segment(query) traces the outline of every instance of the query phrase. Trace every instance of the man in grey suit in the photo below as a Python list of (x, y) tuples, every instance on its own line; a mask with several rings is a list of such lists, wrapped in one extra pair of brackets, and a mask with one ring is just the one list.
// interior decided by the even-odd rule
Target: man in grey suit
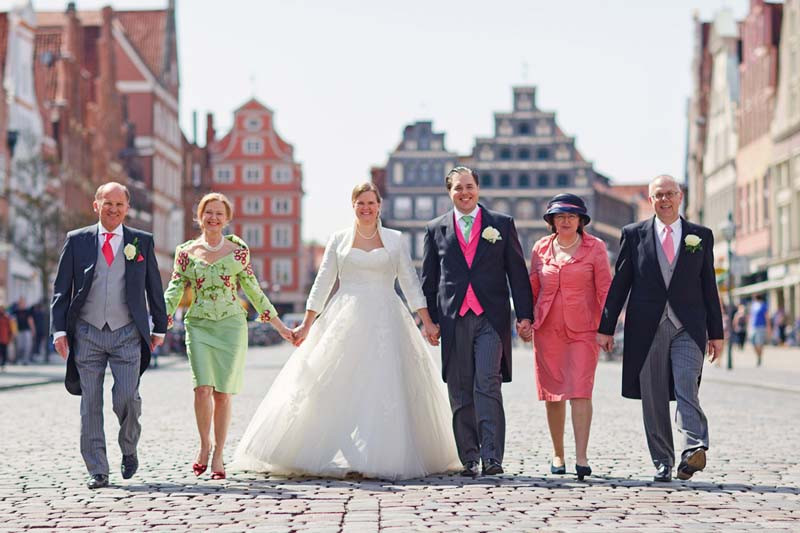
[[(103, 383), (106, 369), (109, 365), (115, 382), (112, 391), (113, 408), (120, 424), (118, 440), (123, 455), (121, 469), (122, 477), (129, 480), (138, 468), (137, 446), (140, 434), (141, 399), (138, 390), (140, 376), (148, 366), (152, 349), (163, 343), (167, 322), (162, 286), (151, 234), (123, 226), (130, 199), (128, 188), (118, 183), (110, 182), (98, 187), (92, 207), (99, 217), (99, 223), (69, 232), (58, 265), (51, 308), (51, 327), (56, 351), (67, 361), (65, 385), (70, 394), (81, 395), (81, 452), (90, 475), (87, 485), (91, 490), (109, 485), (109, 468), (103, 424)], [(152, 333), (148, 322), (151, 315), (153, 324)]]
[(678, 479), (687, 480), (696, 472), (705, 469), (709, 440), (707, 419), (699, 403), (698, 394), (705, 350), (711, 362), (721, 354), (723, 339), (722, 317), (714, 270), (713, 235), (711, 229), (685, 221), (679, 214), (683, 191), (674, 178), (661, 174), (649, 184), (650, 202), (655, 211), (655, 218), (623, 227), (615, 275), (605, 302), (597, 341), (607, 352), (613, 348), (613, 334), (621, 310), (627, 299), (623, 355), (623, 397), (642, 399), (643, 417), (649, 450), (656, 469), (654, 481), (665, 482), (671, 481), (674, 456), (669, 401), (677, 399), (676, 422), (683, 439), (683, 450), (677, 472)]

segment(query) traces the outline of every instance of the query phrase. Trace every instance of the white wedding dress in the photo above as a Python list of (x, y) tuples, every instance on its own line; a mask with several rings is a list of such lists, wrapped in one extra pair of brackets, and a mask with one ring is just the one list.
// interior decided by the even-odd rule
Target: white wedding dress
[(394, 289), (395, 269), (390, 255), (385, 248), (368, 251), (353, 248), (345, 256), (339, 289), (312, 327), (305, 341), (291, 356), (277, 377), (247, 428), (234, 456), (233, 469), (267, 472), (271, 474), (343, 477), (352, 472), (371, 478), (408, 479), (460, 469), (451, 423), (451, 415), (445, 386), (440, 377), (440, 370), (408, 311)]

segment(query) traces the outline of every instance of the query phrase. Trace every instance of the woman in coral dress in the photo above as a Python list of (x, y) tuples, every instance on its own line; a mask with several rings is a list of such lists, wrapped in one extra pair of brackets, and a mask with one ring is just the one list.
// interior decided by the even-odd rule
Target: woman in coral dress
[(539, 240), (533, 247), (530, 278), (535, 302), (534, 343), (536, 378), (539, 399), (546, 402), (547, 419), (553, 445), (552, 474), (565, 474), (564, 445), (564, 431), (566, 415), (566, 400), (570, 401), (576, 452), (576, 472), (579, 480), (592, 473), (586, 456), (592, 416), (592, 393), (599, 352), (596, 337), (601, 312), (611, 281), (610, 265), (604, 242), (586, 232), (583, 228), (591, 221), (581, 197), (571, 194), (558, 194), (550, 200), (544, 218), (553, 233)]

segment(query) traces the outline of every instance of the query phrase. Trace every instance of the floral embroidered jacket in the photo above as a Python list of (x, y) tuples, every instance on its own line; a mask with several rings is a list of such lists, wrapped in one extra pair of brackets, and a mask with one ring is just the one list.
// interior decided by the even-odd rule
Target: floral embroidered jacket
[(238, 314), (247, 314), (238, 295), (239, 285), (258, 313), (257, 321), (266, 322), (277, 315), (277, 311), (261, 289), (252, 269), (249, 250), (243, 240), (233, 234), (225, 237), (240, 247), (211, 264), (188, 253), (188, 249), (195, 241), (191, 240), (177, 246), (175, 253), (174, 270), (164, 296), (166, 303), (168, 318), (168, 327), (172, 327), (173, 315), (181, 300), (186, 287), (191, 286), (194, 291), (194, 298), (185, 317), (219, 320)]

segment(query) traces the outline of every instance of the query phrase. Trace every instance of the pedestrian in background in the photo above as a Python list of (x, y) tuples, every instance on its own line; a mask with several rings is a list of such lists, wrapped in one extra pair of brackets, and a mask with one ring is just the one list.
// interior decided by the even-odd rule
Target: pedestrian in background
[(749, 313), (748, 331), (750, 332), (750, 340), (753, 345), (757, 359), (756, 366), (762, 366), (763, 348), (769, 337), (769, 324), (767, 315), (768, 311), (767, 303), (763, 294), (756, 294), (753, 300), (750, 304)]
[(774, 337), (773, 339), (775, 345), (782, 346), (786, 341), (786, 324), (787, 324), (785, 311), (782, 306), (779, 306), (772, 317), (772, 328)]
[(27, 365), (33, 362), (33, 342), (35, 331), (35, 324), (33, 318), (31, 309), (26, 304), (24, 296), (20, 296), (17, 300), (14, 315), (16, 320), (18, 333), (15, 340), (16, 352), (16, 361), (20, 364)]
[(284, 339), (293, 342), (292, 332), (281, 321), (275, 308), (261, 289), (252, 267), (248, 246), (235, 235), (223, 235), (223, 229), (232, 221), (233, 209), (230, 200), (220, 193), (209, 193), (200, 200), (197, 211), (197, 221), (201, 229), (200, 237), (181, 244), (176, 248), (173, 274), (165, 295), (169, 326), (188, 284), (194, 291), (194, 300), (185, 315), (186, 344), (193, 377), (195, 416), (201, 444), (191, 469), (197, 477), (206, 471), (212, 451), (211, 430), (213, 420), (215, 446), (211, 460), (211, 480), (226, 479), (223, 457), (223, 452), (231, 417), (231, 396), (241, 390), (248, 343), (246, 312), (237, 293), (240, 285), (258, 313), (258, 321), (271, 323)]
[(0, 372), (5, 372), (6, 368), (8, 351), (8, 346), (12, 339), (12, 320), (6, 311), (4, 306), (0, 306)]
[(32, 360), (34, 356), (38, 357), (41, 362), (49, 363), (49, 357), (50, 353), (48, 339), (49, 326), (47, 317), (48, 313), (44, 303), (41, 300), (31, 307), (31, 316), (34, 324), (32, 350)]
[(734, 342), (738, 345), (740, 350), (743, 350), (747, 335), (747, 309), (744, 304), (740, 303), (737, 307), (732, 320), (732, 327), (733, 335), (732, 342)]
[(532, 249), (530, 277), (534, 302), (534, 347), (536, 379), (539, 400), (545, 401), (547, 420), (553, 446), (553, 455), (550, 468), (552, 474), (565, 474), (564, 439), (566, 412), (566, 400), (570, 401), (572, 423), (576, 449), (576, 471), (579, 481), (591, 473), (587, 453), (592, 415), (592, 394), (599, 353), (596, 335), (602, 309), (611, 281), (611, 274), (607, 252), (603, 241), (587, 233), (584, 227), (591, 222), (583, 199), (573, 194), (559, 194), (551, 199), (543, 216), (552, 234), (540, 239)]

